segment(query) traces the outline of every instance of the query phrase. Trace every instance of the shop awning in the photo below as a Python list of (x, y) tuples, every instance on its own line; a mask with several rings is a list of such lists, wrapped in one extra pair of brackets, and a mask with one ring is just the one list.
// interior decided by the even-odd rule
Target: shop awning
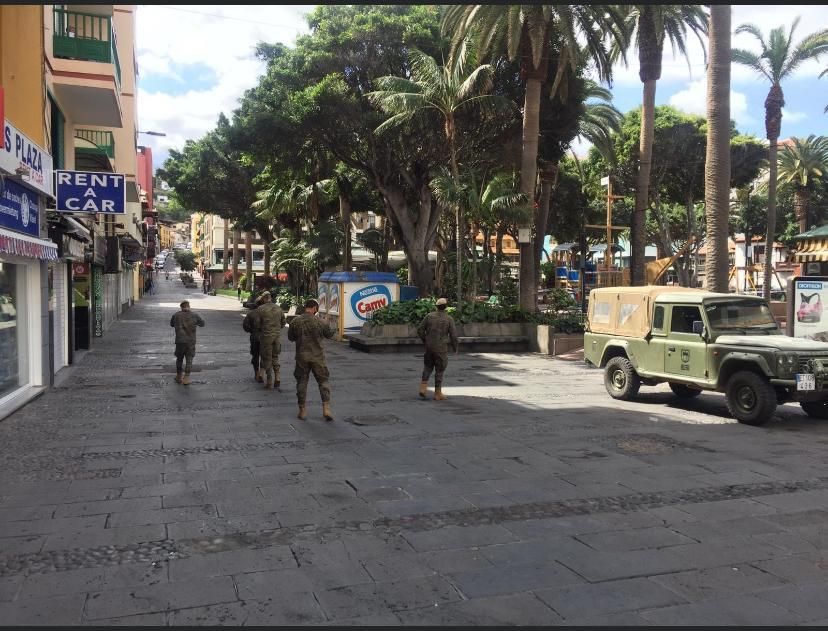
[(555, 246), (552, 250), (552, 252), (559, 252), (570, 251), (578, 244), (572, 243), (564, 243)]
[(814, 239), (804, 241), (801, 245), (800, 249), (792, 255), (792, 260), (797, 263), (821, 261), (828, 261), (828, 239)]
[(44, 260), (58, 260), (58, 251), (57, 246), (53, 241), (41, 239), (10, 231), (0, 228), (0, 253), (33, 258)]

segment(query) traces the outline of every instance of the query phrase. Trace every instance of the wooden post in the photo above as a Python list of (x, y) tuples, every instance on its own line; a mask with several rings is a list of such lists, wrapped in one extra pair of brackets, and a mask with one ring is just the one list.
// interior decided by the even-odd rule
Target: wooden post
[(612, 234), (611, 228), (612, 208), (612, 202), (613, 198), (612, 193), (612, 186), (611, 179), (608, 177), (607, 202), (606, 235), (606, 242), (607, 242), (605, 254), (605, 263), (608, 277), (611, 269), (611, 256)]

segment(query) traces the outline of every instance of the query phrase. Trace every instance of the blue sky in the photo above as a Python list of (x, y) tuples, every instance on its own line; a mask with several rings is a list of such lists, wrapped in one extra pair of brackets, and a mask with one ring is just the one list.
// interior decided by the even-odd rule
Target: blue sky
[[(171, 148), (181, 148), (187, 139), (197, 139), (214, 127), (220, 112), (231, 113), (244, 91), (253, 86), (264, 69), (253, 53), (257, 41), (281, 42), (292, 46), (297, 35), (308, 31), (304, 16), (314, 5), (180, 5), (140, 5), (137, 14), (137, 54), (139, 70), (138, 112), (140, 129), (165, 132), (166, 138), (142, 136), (140, 140), (153, 148), (155, 168), (160, 167)], [(782, 136), (828, 135), (828, 116), (823, 111), (828, 102), (828, 77), (818, 80), (818, 73), (828, 66), (828, 57), (819, 62), (803, 65), (795, 76), (783, 84), (786, 100), (782, 128)], [(671, 104), (685, 111), (704, 115), (706, 80), (703, 52), (693, 37), (689, 46), (690, 70), (684, 57), (673, 59), (669, 50), (665, 51), (663, 74), (657, 88), (656, 104)], [(797, 42), (808, 33), (828, 25), (828, 7), (815, 5), (787, 6), (733, 5), (733, 29), (743, 22), (755, 23), (764, 33), (779, 25), (789, 25), (796, 16), (802, 17), (794, 37)], [(731, 115), (740, 131), (764, 137), (764, 102), (768, 89), (768, 84), (754, 77), (749, 69), (733, 66), (732, 74)], [(637, 59), (632, 55), (629, 67), (616, 69), (612, 90), (616, 107), (623, 112), (640, 106), (642, 85), (639, 80)], [(749, 35), (734, 36), (733, 46), (752, 48), (754, 44)], [(585, 146), (575, 145), (576, 152), (581, 153)]]

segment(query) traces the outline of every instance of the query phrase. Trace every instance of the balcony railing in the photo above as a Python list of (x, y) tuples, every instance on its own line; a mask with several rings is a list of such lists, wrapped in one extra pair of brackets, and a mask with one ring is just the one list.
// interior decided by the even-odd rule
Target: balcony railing
[[(111, 159), (115, 159), (115, 144), (113, 132), (105, 131), (82, 129), (75, 129), (75, 137), (86, 140), (94, 144)], [(76, 148), (76, 150), (93, 150), (90, 148)]]
[(54, 23), (53, 48), (55, 57), (59, 57), (114, 64), (116, 73), (116, 79), (119, 85), (121, 81), (121, 72), (116, 43), (116, 38), (111, 16), (84, 13), (54, 8)]

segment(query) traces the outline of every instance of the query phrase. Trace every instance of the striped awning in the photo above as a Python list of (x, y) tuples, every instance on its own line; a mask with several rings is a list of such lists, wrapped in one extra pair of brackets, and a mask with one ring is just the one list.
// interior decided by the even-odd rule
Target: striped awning
[(28, 235), (12, 232), (0, 228), (0, 253), (33, 258), (44, 260), (58, 260), (58, 251), (57, 246), (53, 241), (36, 238)]
[(797, 252), (792, 254), (792, 260), (797, 263), (820, 261), (828, 261), (828, 239), (816, 239), (803, 242)]

